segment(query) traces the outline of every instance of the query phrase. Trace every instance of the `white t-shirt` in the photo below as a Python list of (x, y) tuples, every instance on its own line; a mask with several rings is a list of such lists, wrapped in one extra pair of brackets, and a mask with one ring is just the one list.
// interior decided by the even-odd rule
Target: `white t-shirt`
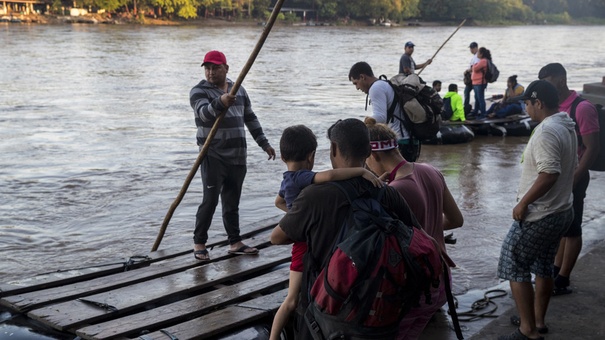
[[(387, 123), (387, 113), (395, 97), (394, 91), (386, 81), (376, 80), (369, 89), (369, 96), (370, 104), (372, 107), (372, 117), (379, 123)], [(401, 125), (399, 120), (396, 117), (388, 126), (393, 129), (399, 138), (404, 139), (410, 138), (407, 130)], [(399, 103), (397, 103), (395, 109), (394, 114), (399, 116), (401, 115), (401, 111)]]
[(478, 53), (477, 53), (475, 54), (474, 54), (470, 61), (470, 67), (468, 68), (472, 68), (472, 66), (476, 64), (476, 63), (480, 61), (480, 59), (478, 57)]
[(559, 174), (557, 180), (548, 192), (529, 205), (526, 220), (531, 222), (539, 220), (553, 213), (564, 211), (572, 207), (573, 197), (572, 198), (573, 176), (578, 163), (577, 150), (577, 139), (574, 128), (575, 124), (565, 112), (559, 112), (543, 120), (535, 129), (525, 149), (522, 159), (522, 170), (517, 197), (518, 203), (534, 184), (539, 173)]

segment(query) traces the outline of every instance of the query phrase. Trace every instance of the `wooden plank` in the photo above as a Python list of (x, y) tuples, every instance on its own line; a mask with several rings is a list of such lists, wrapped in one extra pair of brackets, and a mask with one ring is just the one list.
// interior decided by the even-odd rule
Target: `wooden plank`
[(115, 310), (111, 311), (77, 300), (73, 300), (44, 307), (29, 312), (28, 316), (52, 327), (59, 330), (67, 330), (83, 324), (91, 324), (107, 320), (143, 309), (147, 306), (154, 304), (165, 304), (171, 302), (171, 299), (183, 299), (193, 294), (221, 283), (239, 279), (244, 276), (265, 271), (283, 263), (289, 262), (291, 257), (290, 247), (278, 246), (273, 246), (263, 250), (258, 256), (244, 255), (236, 256), (220, 262), (210, 263), (186, 271), (159, 277), (154, 279), (86, 297), (87, 300), (112, 306)]
[[(192, 253), (193, 249), (183, 250), (183, 246), (179, 246), (160, 250), (147, 254), (147, 259), (140, 261), (133, 255), (127, 259), (119, 260), (113, 263), (92, 265), (78, 268), (56, 271), (39, 275), (26, 281), (22, 284), (14, 285), (10, 285), (4, 284), (0, 285), (0, 297), (4, 297), (57, 287), (101, 277), (115, 274), (124, 271), (127, 265), (129, 270), (147, 266), (150, 264), (181, 256), (185, 256)], [(272, 217), (246, 225), (241, 228), (243, 238), (248, 238), (267, 230), (271, 230), (279, 221), (284, 215), (277, 215)], [(209, 248), (228, 244), (227, 239), (214, 237), (209, 239), (208, 244)], [(134, 264), (127, 264), (131, 259), (136, 260)]]
[(246, 299), (255, 294), (259, 294), (269, 290), (286, 287), (289, 279), (289, 267), (284, 268), (229, 286), (197, 296), (132, 315), (90, 326), (76, 330), (76, 334), (84, 339), (107, 340), (122, 336), (135, 336), (144, 330), (155, 331), (179, 322), (203, 315), (215, 309), (224, 307), (225, 305)]
[[(203, 263), (196, 260), (192, 256), (185, 260), (156, 264), (149, 267), (144, 270), (135, 270), (117, 273), (113, 275), (53, 288), (10, 296), (0, 299), (0, 304), (18, 312), (23, 313), (52, 303), (56, 303), (99, 293), (123, 287), (159, 277), (186, 270), (202, 265)], [(251, 245), (260, 247), (268, 244), (270, 231), (265, 231), (248, 240)], [(227, 253), (226, 247), (219, 251), (213, 252), (213, 257), (212, 261), (215, 261), (234, 256)]]
[[(287, 295), (287, 288), (275, 293), (260, 297), (242, 304), (231, 306), (213, 313), (180, 324), (162, 329), (180, 340), (192, 340), (205, 339), (222, 334), (232, 332), (238, 328), (248, 325), (252, 325), (257, 321), (273, 314), (279, 307)], [(166, 340), (170, 338), (161, 331), (145, 334), (145, 339), (156, 340)]]

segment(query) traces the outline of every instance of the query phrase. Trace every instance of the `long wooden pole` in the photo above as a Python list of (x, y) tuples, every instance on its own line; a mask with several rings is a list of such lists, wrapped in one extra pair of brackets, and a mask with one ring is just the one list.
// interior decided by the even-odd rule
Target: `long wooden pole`
[[(434, 54), (431, 58), (431, 60), (435, 58), (435, 57), (444, 46), (455, 34), (459, 29), (463, 26), (467, 19), (464, 19), (459, 25), (456, 29), (445, 41)], [(418, 73), (418, 75), (420, 75), (427, 65), (426, 62)]]
[[(188, 175), (178, 195), (170, 207), (164, 219), (161, 227), (151, 251), (156, 251), (160, 244), (167, 228), (169, 222), (174, 212), (182, 200), (203, 159), (207, 154), (210, 144), (214, 137), (222, 120), (226, 114), (227, 110), (225, 110), (217, 117), (210, 132), (207, 137), (205, 142), (196, 159), (193, 166)], [(251, 68), (274, 24), (284, 2), (284, 0), (278, 0), (275, 6), (259, 40), (239, 75), (230, 92), (230, 95), (236, 95), (244, 79)]]

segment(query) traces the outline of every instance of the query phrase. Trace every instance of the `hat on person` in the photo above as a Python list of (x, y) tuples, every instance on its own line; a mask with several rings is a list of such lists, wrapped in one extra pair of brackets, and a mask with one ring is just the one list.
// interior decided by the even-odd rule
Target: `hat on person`
[(538, 79), (543, 79), (548, 77), (557, 76), (566, 76), (566, 71), (562, 64), (558, 63), (550, 63), (540, 69), (538, 76)]
[(207, 52), (201, 65), (203, 67), (206, 63), (210, 63), (218, 65), (227, 64), (226, 58), (224, 54), (222, 52), (215, 50)]
[(522, 100), (526, 100), (537, 99), (541, 101), (549, 108), (558, 107), (559, 100), (557, 90), (552, 84), (547, 81), (543, 80), (535, 80), (529, 84), (522, 95), (511, 99), (515, 101)]
[(469, 48), (477, 48), (478, 46), (479, 45), (475, 42), (471, 42), (469, 46)]
[(413, 47), (416, 45), (411, 41), (409, 41), (405, 43), (405, 47)]

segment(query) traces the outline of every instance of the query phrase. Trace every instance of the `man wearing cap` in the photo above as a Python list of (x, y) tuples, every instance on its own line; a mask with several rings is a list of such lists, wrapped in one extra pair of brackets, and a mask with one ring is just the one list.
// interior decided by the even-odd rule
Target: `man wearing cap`
[(240, 87), (234, 96), (230, 92), (234, 84), (227, 76), (229, 68), (224, 53), (217, 51), (210, 51), (205, 56), (202, 64), (206, 78), (190, 90), (190, 104), (194, 111), (197, 134), (197, 143), (201, 149), (212, 129), (216, 119), (223, 111), (227, 111), (210, 143), (207, 154), (202, 161), (200, 166), (203, 185), (203, 200), (197, 211), (194, 235), (194, 255), (196, 259), (206, 261), (210, 259), (206, 244), (211, 223), (220, 196), (222, 207), (223, 222), (230, 245), (230, 254), (257, 254), (258, 250), (245, 245), (240, 235), (239, 222), (239, 205), (243, 182), (247, 169), (246, 164), (247, 148), (246, 144), (245, 127), (249, 130), (256, 143), (266, 152), (270, 159), (275, 159), (275, 150), (271, 147), (251, 106), (250, 100), (244, 88)]
[[(552, 265), (559, 242), (573, 220), (572, 191), (574, 172), (577, 165), (577, 140), (574, 121), (564, 112), (559, 112), (557, 90), (549, 83), (543, 80), (538, 80), (531, 83), (521, 97), (515, 98), (525, 102), (527, 111), (532, 120), (539, 122), (534, 131), (521, 157), (522, 171), (517, 196), (517, 203), (512, 212), (514, 221), (502, 245), (498, 266), (498, 276), (502, 279), (509, 280), (512, 293), (519, 315), (511, 317), (511, 322), (520, 327), (511, 334), (499, 337), (499, 340), (532, 339), (544, 339), (540, 335), (549, 332), (545, 322), (545, 317), (554, 283), (552, 276)], [(531, 282), (531, 273), (535, 273), (535, 292)]]
[[(389, 83), (385, 81), (381, 81), (375, 76), (371, 67), (367, 62), (357, 62), (351, 68), (348, 76), (353, 85), (367, 95), (366, 100), (366, 111), (368, 102), (372, 107), (372, 117), (379, 123), (388, 124), (393, 130), (397, 134), (400, 154), (408, 161), (412, 162), (416, 161), (419, 156), (421, 147), (419, 141), (410, 139), (411, 134), (401, 122), (405, 118), (401, 116), (403, 112), (396, 98), (395, 92)], [(391, 107), (396, 118), (388, 122), (388, 112)]]
[(576, 132), (578, 136), (578, 147), (577, 151), (579, 163), (574, 175), (573, 201), (574, 213), (574, 219), (569, 229), (561, 241), (560, 246), (554, 264), (555, 287), (553, 293), (555, 295), (567, 294), (573, 292), (569, 289), (570, 281), (570, 275), (582, 248), (582, 224), (584, 200), (590, 179), (589, 169), (596, 160), (600, 151), (599, 138), (600, 131), (598, 114), (594, 105), (578, 96), (576, 92), (569, 89), (567, 85), (565, 68), (559, 63), (552, 63), (543, 67), (539, 72), (538, 79), (543, 79), (554, 85), (558, 92), (560, 110), (567, 112), (576, 124)]
[(412, 55), (414, 51), (415, 44), (411, 41), (407, 41), (404, 47), (404, 54), (401, 56), (399, 66), (399, 74), (403, 73), (404, 75), (408, 75), (414, 73), (416, 69), (422, 69), (427, 65), (432, 63), (432, 59), (428, 59), (425, 63), (420, 64), (416, 64), (413, 59)]
[(471, 77), (472, 69), (473, 65), (474, 65), (481, 60), (478, 57), (478, 44), (475, 42), (471, 42), (469, 46), (470, 51), (473, 56), (470, 61), (469, 68), (465, 70), (464, 75), (465, 90), (464, 91), (464, 109), (466, 114), (471, 113), (472, 107), (470, 104), (470, 93), (473, 88)]

